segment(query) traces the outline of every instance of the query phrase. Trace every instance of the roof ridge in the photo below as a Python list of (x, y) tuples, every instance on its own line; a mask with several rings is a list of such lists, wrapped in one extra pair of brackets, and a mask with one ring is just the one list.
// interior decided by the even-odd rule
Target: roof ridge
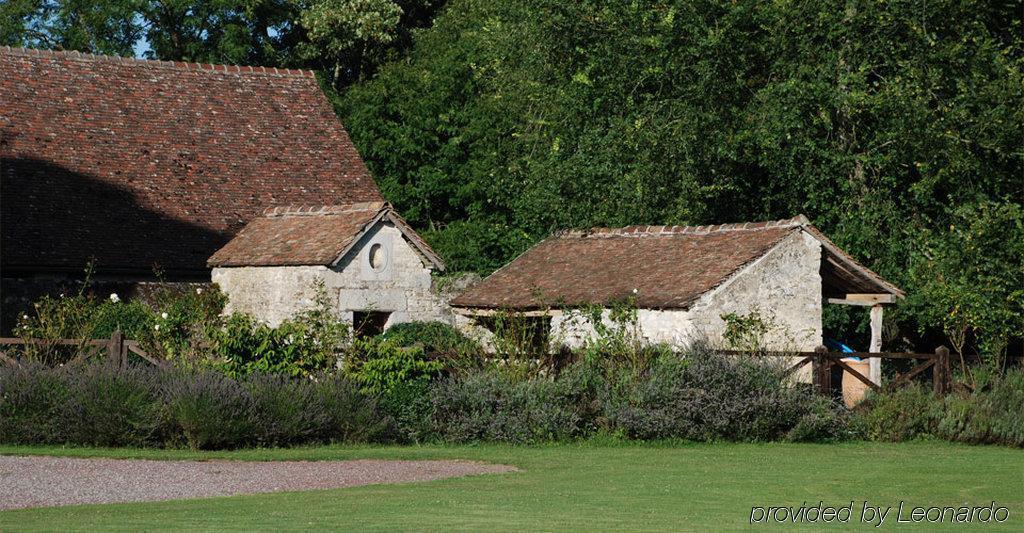
[(290, 205), (269, 207), (264, 210), (263, 217), (269, 217), (302, 216), (316, 216), (340, 214), (364, 211), (378, 211), (389, 205), (385, 202), (373, 201), (375, 202), (358, 202), (346, 204), (307, 206)]
[(788, 219), (754, 222), (736, 223), (712, 225), (680, 226), (656, 225), (645, 226), (639, 225), (616, 228), (598, 227), (585, 230), (564, 230), (556, 234), (561, 237), (615, 237), (620, 236), (629, 237), (675, 235), (695, 235), (734, 231), (750, 231), (788, 227), (801, 227), (810, 225), (810, 220), (803, 214)]
[(291, 77), (314, 78), (315, 74), (312, 70), (294, 69), (258, 66), (250, 66), (155, 60), (138, 58), (97, 54), (77, 51), (55, 50), (50, 50), (5, 46), (0, 46), (0, 52), (32, 57), (53, 56), (76, 60), (101, 61), (135, 65), (150, 68), (162, 68), (228, 74), (252, 74), (276, 77)]

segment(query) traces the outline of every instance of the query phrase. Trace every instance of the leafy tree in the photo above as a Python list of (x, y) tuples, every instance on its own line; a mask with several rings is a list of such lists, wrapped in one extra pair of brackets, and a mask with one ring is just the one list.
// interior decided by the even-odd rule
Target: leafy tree
[(138, 16), (144, 23), (149, 50), (146, 55), (156, 59), (233, 64), (282, 65), (287, 61), (290, 47), (294, 46), (292, 32), (298, 8), (291, 0), (248, 0), (241, 2), (222, 0), (152, 0), (142, 2)]
[(916, 290), (911, 293), (912, 302), (920, 307), (920, 314), (932, 323), (941, 325), (959, 352), (972, 337), (987, 361), (998, 367), (1003, 367), (1005, 351), (1011, 339), (1024, 331), (1024, 208), (1018, 203), (983, 202), (963, 206), (954, 210), (952, 220), (948, 227), (924, 233), (911, 277)]
[(11, 46), (20, 46), (76, 50), (94, 53), (118, 55), (131, 55), (135, 44), (143, 35), (141, 27), (134, 18), (141, 4), (141, 0), (107, 0), (100, 2), (85, 0), (52, 1), (48, 0), (11, 0), (0, 4), (0, 43)]
[(11, 0), (0, 5), (0, 44), (128, 56), (140, 49), (150, 58), (196, 62), (296, 67), (329, 71), (334, 87), (340, 87), (372, 74), (379, 63), (395, 58), (409, 45), (412, 29), (428, 25), (442, 2), (437, 0), (211, 0)]

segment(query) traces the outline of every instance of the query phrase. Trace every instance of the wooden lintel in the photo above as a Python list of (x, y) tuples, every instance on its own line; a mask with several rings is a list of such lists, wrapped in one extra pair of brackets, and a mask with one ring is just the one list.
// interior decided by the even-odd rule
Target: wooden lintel
[(827, 298), (827, 302), (831, 304), (866, 306), (871, 306), (889, 304), (895, 303), (895, 296), (887, 293), (876, 294), (868, 293), (850, 293), (838, 298)]

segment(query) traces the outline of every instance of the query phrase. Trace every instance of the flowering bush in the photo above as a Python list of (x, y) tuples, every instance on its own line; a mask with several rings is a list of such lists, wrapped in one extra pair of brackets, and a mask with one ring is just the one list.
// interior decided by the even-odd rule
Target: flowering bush
[[(50, 340), (63, 339), (78, 339), (83, 340), (109, 338), (115, 330), (120, 330), (125, 338), (140, 342), (145, 351), (168, 358), (183, 357), (202, 347), (208, 332), (219, 327), (226, 298), (216, 287), (205, 290), (201, 287), (185, 289), (164, 288), (157, 291), (151, 304), (137, 299), (125, 300), (115, 293), (103, 298), (86, 293), (87, 281), (80, 292), (72, 295), (46, 296), (34, 303), (32, 312), (21, 315), (14, 333), (23, 338)], [(59, 364), (77, 355), (83, 346), (68, 347), (43, 343), (27, 345), (24, 351), (24, 357), (48, 364)]]
[[(83, 343), (89, 339), (109, 338), (115, 329), (120, 329), (127, 338), (142, 340), (150, 340), (154, 321), (153, 312), (149, 307), (139, 301), (123, 302), (118, 298), (97, 299), (83, 294), (69, 296), (45, 297), (34, 303), (32, 314), (22, 314), (14, 331), (20, 338), (49, 340), (66, 339), (81, 339)], [(46, 344), (29, 344), (24, 347), (23, 357), (48, 364), (60, 364), (77, 355), (83, 346), (65, 346)]]
[(222, 326), (222, 313), (228, 298), (215, 285), (209, 288), (197, 287), (181, 290), (171, 288), (162, 288), (154, 295), (152, 329), (149, 335), (151, 348), (166, 358), (179, 360), (195, 358), (207, 349), (210, 334)]

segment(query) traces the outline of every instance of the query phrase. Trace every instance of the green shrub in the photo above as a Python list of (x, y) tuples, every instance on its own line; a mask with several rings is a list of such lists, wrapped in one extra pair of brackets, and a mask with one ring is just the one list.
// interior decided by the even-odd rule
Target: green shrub
[(855, 431), (851, 428), (848, 413), (839, 408), (828, 398), (814, 394), (807, 402), (807, 410), (797, 421), (793, 427), (786, 435), (786, 440), (796, 442), (825, 442), (839, 440), (852, 437), (856, 435)]
[(914, 384), (901, 389), (871, 395), (856, 413), (854, 423), (863, 436), (874, 440), (901, 441), (927, 437), (977, 444), (1001, 444), (1020, 447), (1024, 446), (1024, 369), (1016, 368), (1001, 374), (980, 368), (976, 373), (978, 388), (972, 392), (957, 392), (942, 398), (936, 397), (930, 388)]
[(64, 444), (110, 446), (187, 446), (197, 449), (214, 449), (250, 446), (283, 446), (323, 442), (379, 442), (393, 435), (392, 420), (379, 406), (375, 397), (362, 393), (358, 385), (343, 376), (321, 375), (300, 379), (279, 375), (251, 375), (239, 382), (214, 371), (189, 372), (180, 370), (166, 371), (149, 366), (121, 368), (101, 362), (70, 367), (54, 368), (40, 365), (0, 366), (0, 443), (23, 444)]
[(61, 372), (39, 364), (25, 363), (21, 366), (5, 365), (0, 364), (0, 442), (8, 443), (31, 444), (57, 443), (62, 441), (64, 432), (62, 412), (67, 396), (67, 387)]
[(656, 358), (645, 373), (637, 375), (631, 371), (614, 371), (604, 398), (604, 410), (611, 432), (643, 440), (673, 438), (702, 441), (724, 440), (763, 441), (783, 439), (833, 438), (827, 428), (834, 423), (837, 431), (842, 429), (842, 421), (835, 413), (837, 407), (807, 389), (790, 383), (778, 364), (750, 357), (724, 356), (713, 351), (698, 347), (687, 352), (684, 358), (665, 356)]
[(938, 423), (937, 432), (943, 439), (971, 443), (990, 443), (1024, 447), (1024, 369), (1017, 368), (1007, 372), (1001, 377), (990, 380), (986, 387), (968, 395), (953, 395), (946, 399), (942, 416)]
[(477, 342), (469, 338), (460, 332), (454, 327), (446, 323), (434, 321), (435, 322), (414, 322), (402, 323), (392, 326), (383, 334), (384, 338), (397, 346), (408, 348), (415, 347), (421, 347), (430, 358), (440, 360), (449, 368), (465, 368), (479, 366), (484, 357), (483, 349)]
[(890, 392), (870, 394), (860, 408), (856, 421), (858, 430), (868, 439), (894, 442), (914, 439), (923, 436), (930, 436), (935, 434), (937, 420), (941, 413), (941, 400), (937, 400), (931, 390), (914, 383), (903, 388)]
[(421, 346), (403, 347), (388, 338), (381, 336), (367, 339), (354, 339), (344, 360), (343, 373), (361, 386), (361, 392), (379, 397), (381, 408), (391, 419), (399, 440), (421, 441), (426, 430), (426, 421), (428, 416), (428, 404), (426, 397), (431, 381), (445, 369), (444, 361), (428, 359)]
[(234, 313), (226, 321), (224, 327), (212, 333), (213, 366), (231, 377), (239, 377), (255, 373), (271, 374), (283, 374), (291, 376), (307, 376), (326, 370), (334, 365), (337, 353), (347, 334), (347, 327), (338, 321), (320, 322), (312, 319), (307, 315), (300, 315), (296, 319), (285, 321), (275, 329), (247, 315)]
[(431, 392), (433, 434), (438, 439), (449, 442), (493, 441), (515, 443), (530, 443), (567, 440), (592, 434), (594, 428), (582, 414), (587, 411), (581, 408), (581, 399), (589, 395), (581, 388), (583, 381), (564, 379), (540, 378), (517, 380), (504, 373), (480, 371), (472, 373), (462, 378), (449, 378), (438, 383)]
[[(183, 289), (168, 287), (158, 290), (154, 296), (151, 308), (154, 316), (151, 339), (146, 347), (154, 353), (162, 354), (167, 359), (181, 361), (203, 356), (203, 351), (208, 344), (210, 334), (220, 328), (222, 324), (221, 315), (228, 298), (215, 285), (211, 287), (198, 287)], [(126, 338), (136, 338), (126, 333)]]
[[(22, 314), (14, 331), (21, 338), (50, 340), (65, 339), (92, 339), (109, 338), (115, 329), (120, 329), (125, 338), (140, 340), (150, 339), (153, 331), (154, 317), (152, 310), (143, 303), (136, 301), (126, 302), (108, 299), (100, 300), (84, 295), (54, 297), (46, 296), (34, 303), (32, 314)], [(78, 355), (80, 347), (39, 344), (24, 346), (23, 358), (52, 365), (65, 363)]]
[(403, 347), (391, 340), (384, 337), (376, 337), (368, 339), (355, 339), (344, 361), (343, 370), (363, 387), (364, 392), (387, 395), (401, 386), (426, 386), (430, 380), (445, 368), (442, 362), (429, 360), (422, 347)]
[(173, 445), (184, 444), (193, 449), (219, 449), (245, 446), (253, 443), (254, 426), (250, 417), (254, 402), (248, 390), (236, 381), (214, 371), (184, 372), (171, 372), (164, 376), (163, 393), (171, 435), (170, 440)]
[[(220, 317), (226, 298), (216, 287), (184, 290), (169, 288), (162, 289), (156, 294), (152, 305), (136, 299), (124, 301), (115, 293), (106, 298), (97, 298), (85, 291), (88, 286), (87, 281), (80, 294), (55, 297), (45, 296), (33, 304), (33, 312), (21, 315), (14, 331), (19, 337), (51, 340), (56, 339), (98, 339), (109, 338), (115, 330), (120, 330), (124, 338), (140, 342), (144, 350), (153, 355), (169, 358), (182, 358), (193, 355), (197, 348), (204, 345), (207, 333), (220, 327)], [(25, 358), (53, 365), (65, 362), (77, 356), (80, 348), (45, 345), (30, 345), (23, 350)]]
[(308, 379), (295, 379), (281, 375), (266, 375), (260, 374), (247, 377), (243, 384), (252, 397), (251, 413), (250, 417), (252, 437), (259, 446), (287, 446), (296, 444), (320, 441), (323, 430), (328, 421), (328, 415), (318, 400), (317, 391), (313, 383)]
[(155, 444), (160, 430), (162, 405), (159, 399), (159, 369), (137, 367), (124, 369), (105, 363), (82, 366), (63, 372), (67, 394), (60, 407), (59, 418), (63, 425), (62, 440), (72, 443), (99, 446), (142, 446)]
[(328, 442), (356, 443), (363, 442), (377, 442), (385, 440), (391, 430), (392, 420), (380, 406), (376, 397), (362, 393), (358, 384), (346, 377), (336, 374), (318, 376), (313, 383), (317, 403), (323, 411), (323, 425), (319, 434), (322, 440)]

